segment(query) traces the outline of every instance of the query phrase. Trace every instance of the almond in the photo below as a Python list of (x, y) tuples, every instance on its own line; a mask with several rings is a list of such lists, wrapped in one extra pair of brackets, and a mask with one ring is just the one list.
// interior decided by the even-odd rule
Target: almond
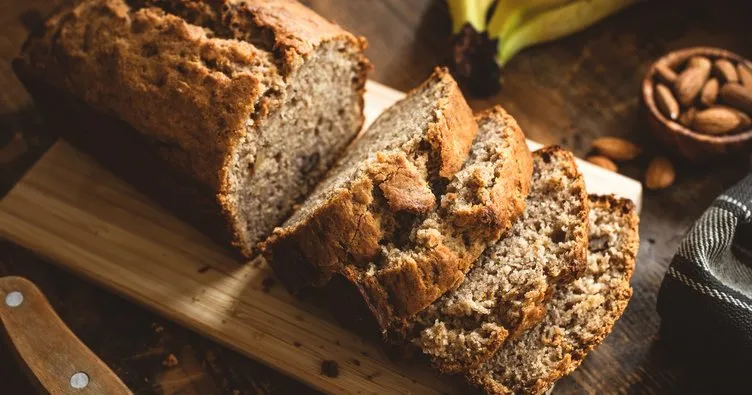
[(672, 120), (676, 120), (679, 115), (679, 106), (676, 100), (668, 87), (662, 84), (657, 84), (655, 91), (655, 97), (656, 103), (660, 111), (668, 118)]
[(603, 155), (611, 159), (619, 161), (625, 161), (632, 160), (640, 154), (641, 150), (638, 146), (626, 140), (615, 137), (602, 137), (594, 140), (592, 146)]
[(701, 133), (715, 135), (727, 133), (737, 128), (741, 125), (742, 121), (736, 111), (727, 107), (715, 106), (697, 113), (694, 118), (692, 124), (693, 129)]
[(687, 68), (677, 77), (674, 88), (676, 97), (681, 105), (686, 106), (690, 105), (703, 87), (710, 73), (710, 61), (702, 57), (694, 57), (689, 60)]
[(594, 155), (586, 158), (587, 161), (596, 165), (600, 167), (614, 172), (618, 171), (617, 165), (610, 159), (604, 156), (598, 155)]
[(660, 81), (670, 84), (674, 84), (677, 78), (677, 74), (667, 64), (661, 63), (656, 65), (656, 75)]
[(684, 111), (681, 115), (680, 115), (678, 120), (680, 124), (684, 125), (686, 127), (691, 127), (694, 117), (696, 114), (697, 110), (695, 107), (691, 107)]
[(650, 163), (647, 169), (645, 177), (645, 186), (649, 189), (663, 189), (673, 184), (675, 177), (675, 171), (671, 162), (664, 157), (655, 157)]
[(739, 84), (729, 83), (723, 86), (720, 91), (720, 95), (723, 101), (729, 105), (752, 115), (752, 90), (746, 89)]
[(719, 59), (714, 62), (713, 67), (717, 76), (725, 82), (738, 82), (738, 76), (737, 71), (733, 64), (729, 60), (725, 59)]
[(700, 96), (700, 101), (703, 105), (707, 107), (712, 106), (715, 102), (717, 98), (719, 89), (719, 84), (717, 79), (711, 77), (706, 83), (701, 91)]
[(752, 70), (748, 67), (740, 63), (737, 66), (737, 71), (741, 85), (747, 89), (752, 91)]

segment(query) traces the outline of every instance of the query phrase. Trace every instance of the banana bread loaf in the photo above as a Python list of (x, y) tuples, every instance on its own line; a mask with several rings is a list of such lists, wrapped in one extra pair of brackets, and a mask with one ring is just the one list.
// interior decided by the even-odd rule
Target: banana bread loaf
[(363, 90), (369, 65), (362, 53), (365, 43), (293, 0), (221, 0), (209, 2), (194, 0), (83, 0), (60, 9), (28, 40), (20, 57), (13, 63), (17, 73), (51, 121), (61, 125), (65, 136), (160, 202), (186, 216), (208, 234), (250, 256), (256, 243), (265, 237), (290, 214), (294, 204), (305, 196), (359, 131), (363, 121)]
[(546, 391), (559, 379), (575, 370), (591, 350), (603, 341), (625, 309), (632, 294), (629, 282), (633, 272), (639, 243), (638, 228), (639, 219), (631, 201), (610, 196), (590, 196), (591, 208), (589, 216), (589, 248), (588, 263), (582, 276), (571, 282), (558, 286), (547, 306), (547, 315), (539, 325), (509, 341), (489, 360), (470, 373), (469, 379), (489, 393), (498, 394), (522, 393), (540, 394)]
[(523, 210), (532, 170), (531, 157), (523, 135), (512, 118), (498, 107), (478, 117), (480, 132), (473, 142), (478, 127), (455, 82), (446, 70), (438, 69), (426, 82), (383, 113), (355, 144), (302, 206), (264, 245), (265, 256), (279, 278), (294, 293), (310, 288), (324, 288), (332, 297), (335, 312), (345, 321), (361, 320), (370, 324), (356, 325), (361, 328), (372, 325), (384, 333), (386, 327), (421, 310), (459, 282), (472, 263), (489, 243), (496, 240)]
[(573, 277), (585, 267), (587, 246), (588, 201), (583, 178), (578, 169), (571, 153), (557, 147), (547, 147), (533, 153), (534, 171), (524, 213), (514, 224), (507, 236), (487, 248), (473, 266), (457, 289), (450, 291), (416, 316), (414, 321), (417, 331), (414, 341), (441, 371), (448, 373), (466, 372), (492, 356), (508, 336), (512, 337), (539, 322), (545, 316), (544, 303), (555, 285)]

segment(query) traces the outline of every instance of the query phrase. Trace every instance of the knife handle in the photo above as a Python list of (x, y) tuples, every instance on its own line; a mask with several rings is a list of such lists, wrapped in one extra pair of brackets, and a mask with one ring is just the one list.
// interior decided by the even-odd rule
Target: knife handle
[(40, 290), (30, 281), (20, 277), (9, 276), (0, 278), (0, 317), (7, 346), (13, 348), (19, 361), (31, 380), (41, 392), (52, 394), (132, 394), (117, 376), (89, 349), (84, 345), (59, 317)]

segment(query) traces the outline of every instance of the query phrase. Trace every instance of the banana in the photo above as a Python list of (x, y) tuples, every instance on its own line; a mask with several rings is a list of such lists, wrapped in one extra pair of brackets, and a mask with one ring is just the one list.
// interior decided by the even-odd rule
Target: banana
[(494, 11), (488, 24), (488, 34), (491, 39), (503, 39), (527, 17), (534, 13), (553, 8), (575, 1), (576, 0), (500, 0)]
[(482, 32), (486, 30), (486, 13), (494, 0), (447, 0), (448, 6), (452, 21), (452, 33), (457, 34), (461, 30), (465, 23), (469, 23), (477, 32)]
[[(640, 0), (576, 0), (560, 7), (545, 10), (525, 18), (524, 22), (508, 32), (499, 39), (496, 58), (497, 63), (502, 66), (521, 50), (533, 45), (550, 41), (578, 32), (615, 13), (639, 1)], [(545, 1), (541, 0), (534, 3), (553, 3), (557, 0)]]

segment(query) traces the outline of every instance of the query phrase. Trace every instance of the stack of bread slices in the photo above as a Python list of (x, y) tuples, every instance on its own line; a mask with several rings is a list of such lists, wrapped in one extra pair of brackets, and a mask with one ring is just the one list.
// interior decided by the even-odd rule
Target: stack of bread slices
[(472, 116), (451, 75), (439, 68), (426, 82), (384, 112), (348, 151), (296, 212), (261, 246), (268, 261), (287, 288), (296, 293), (314, 288), (331, 297), (330, 305), (344, 323), (362, 330), (377, 329), (387, 344), (420, 351), (442, 372), (461, 375), (490, 393), (542, 393), (556, 381), (576, 368), (592, 348), (601, 342), (623, 312), (631, 295), (630, 281), (638, 248), (637, 216), (632, 202), (609, 196), (589, 196), (572, 154), (558, 147), (547, 147), (531, 153), (515, 120), (499, 106)]
[(516, 121), (499, 106), (474, 115), (448, 71), (438, 68), (428, 80), (382, 114), (357, 140), (363, 120), (363, 91), (369, 64), (363, 55), (365, 42), (292, 0), (80, 0), (62, 7), (28, 40), (13, 67), (40, 107), (66, 138), (167, 207), (193, 221), (203, 231), (249, 258), (261, 250), (282, 283), (293, 293), (313, 291), (329, 296), (333, 310), (347, 326), (374, 332), (390, 345), (419, 351), (443, 372), (464, 375), (470, 382), (492, 393), (540, 393), (577, 367), (591, 349), (603, 340), (627, 306), (638, 243), (638, 218), (631, 202), (607, 196), (589, 196), (571, 152), (552, 146), (531, 153)]

